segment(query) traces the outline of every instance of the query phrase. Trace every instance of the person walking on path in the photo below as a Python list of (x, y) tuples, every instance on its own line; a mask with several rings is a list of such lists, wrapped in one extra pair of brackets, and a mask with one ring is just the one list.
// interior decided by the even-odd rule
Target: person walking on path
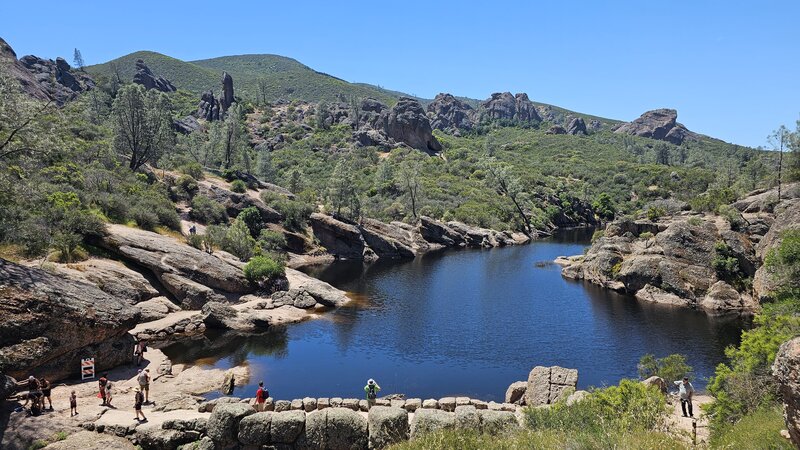
[(99, 396), (102, 400), (102, 402), (101, 406), (105, 406), (107, 405), (106, 394), (106, 386), (108, 382), (107, 374), (103, 374), (99, 380), (98, 381), (99, 392)]
[(135, 420), (140, 421), (139, 416), (141, 416), (141, 421), (147, 422), (147, 420), (142, 411), (142, 407), (144, 400), (144, 396), (142, 393), (140, 388), (135, 388), (135, 402), (134, 407), (136, 415)]
[(676, 381), (673, 383), (679, 387), (679, 393), (681, 404), (683, 416), (687, 418), (687, 404), (688, 406), (688, 417), (693, 417), (692, 398), (694, 393), (694, 389), (692, 385), (689, 381), (689, 377), (684, 377), (682, 381)]
[(145, 398), (144, 403), (149, 403), (149, 388), (150, 380), (149, 369), (145, 369), (143, 370), (139, 369), (138, 372), (137, 379), (140, 389), (143, 393)]
[(70, 400), (70, 417), (72, 417), (78, 414), (77, 409), (77, 398), (75, 390), (71, 391)]
[(43, 376), (40, 381), (42, 392), (43, 399), (42, 400), (42, 409), (44, 409), (44, 400), (46, 399), (49, 404), (49, 410), (52, 411), (54, 410), (52, 405), (51, 394), (52, 389), (51, 384), (47, 378)]
[(262, 381), (257, 385), (259, 386), (256, 392), (255, 401), (254, 407), (257, 412), (261, 412), (264, 411), (265, 404), (266, 400), (269, 396), (268, 390), (264, 389), (264, 382)]
[(137, 341), (134, 347), (134, 358), (137, 366), (141, 366), (141, 364), (144, 358), (144, 354), (147, 350), (147, 347), (143, 340), (137, 340)]
[(374, 406), (377, 398), (377, 394), (381, 389), (379, 385), (372, 379), (369, 379), (366, 386), (364, 388), (369, 407)]

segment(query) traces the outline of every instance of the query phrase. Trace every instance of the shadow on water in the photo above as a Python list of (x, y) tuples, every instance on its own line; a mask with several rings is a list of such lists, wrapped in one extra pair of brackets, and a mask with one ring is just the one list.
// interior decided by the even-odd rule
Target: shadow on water
[(562, 279), (559, 267), (549, 263), (558, 256), (583, 253), (592, 234), (592, 229), (573, 229), (525, 246), (483, 250), (451, 250), (428, 254), (409, 261), (379, 261), (371, 263), (344, 261), (307, 269), (308, 273), (349, 292), (357, 301), (314, 320), (256, 335), (211, 334), (164, 349), (175, 362), (200, 363), (222, 368), (247, 362), (253, 375), (245, 391), (254, 390), (256, 382), (264, 380), (275, 397), (333, 396), (360, 397), (366, 378), (376, 378), (387, 394), (398, 392), (415, 397), (436, 398), (448, 395), (465, 395), (500, 401), (509, 383), (524, 379), (534, 365), (559, 365), (579, 369), (579, 388), (614, 384), (624, 377), (635, 377), (637, 360), (646, 352), (661, 356), (676, 352), (686, 354), (698, 377), (696, 387), (702, 387), (724, 355), (725, 346), (738, 343), (743, 321), (733, 318), (712, 318), (700, 312), (638, 302), (634, 298), (585, 283)]

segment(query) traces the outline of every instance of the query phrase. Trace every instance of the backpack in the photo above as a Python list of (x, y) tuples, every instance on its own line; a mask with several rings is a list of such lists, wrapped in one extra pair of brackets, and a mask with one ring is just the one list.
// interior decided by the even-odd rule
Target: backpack
[(367, 395), (368, 399), (374, 400), (377, 396), (377, 392), (374, 384), (369, 386)]
[(139, 404), (143, 403), (144, 401), (144, 396), (142, 392), (137, 392), (135, 398), (136, 403)]
[(143, 385), (147, 385), (148, 383), (147, 375), (146, 372), (142, 372), (137, 376), (137, 380), (140, 386)]

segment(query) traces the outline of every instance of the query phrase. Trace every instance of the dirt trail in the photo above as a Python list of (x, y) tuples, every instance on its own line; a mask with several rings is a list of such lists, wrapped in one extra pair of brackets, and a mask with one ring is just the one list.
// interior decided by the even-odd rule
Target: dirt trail
[(696, 431), (697, 435), (696, 440), (697, 444), (708, 444), (709, 440), (709, 425), (707, 416), (702, 411), (701, 406), (710, 403), (715, 399), (708, 395), (693, 395), (693, 408), (694, 418), (690, 417), (683, 417), (680, 401), (677, 397), (671, 395), (672, 403), (672, 410), (667, 419), (667, 423), (668, 429), (690, 443), (692, 442), (693, 428), (693, 423), (696, 423)]

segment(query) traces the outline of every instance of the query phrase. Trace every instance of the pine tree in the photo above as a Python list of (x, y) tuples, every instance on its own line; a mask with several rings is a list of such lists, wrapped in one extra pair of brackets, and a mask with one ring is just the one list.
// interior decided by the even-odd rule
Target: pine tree
[(81, 53), (79, 49), (75, 48), (74, 51), (74, 55), (73, 60), (74, 64), (79, 70), (83, 71), (85, 65)]

